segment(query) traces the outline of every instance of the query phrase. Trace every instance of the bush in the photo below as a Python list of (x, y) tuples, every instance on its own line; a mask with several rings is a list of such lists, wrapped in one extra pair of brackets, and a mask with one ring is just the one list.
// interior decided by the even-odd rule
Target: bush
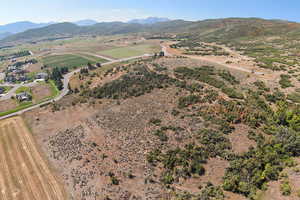
[(291, 193), (291, 187), (288, 181), (287, 180), (283, 181), (283, 182), (280, 186), (280, 188), (282, 195), (287, 196), (289, 196)]
[(282, 78), (280, 79), (279, 83), (283, 89), (284, 88), (293, 87), (293, 86), (290, 80), (291, 76), (283, 74), (280, 76)]
[(233, 85), (235, 84), (239, 84), (240, 82), (237, 80), (236, 79), (230, 72), (226, 70), (221, 70), (223, 71), (219, 71), (218, 75), (223, 78), (223, 79), (227, 81)]
[(180, 97), (179, 100), (178, 104), (178, 108), (182, 108), (181, 109), (189, 106), (193, 104), (195, 104), (199, 102), (200, 102), (200, 100), (199, 96), (195, 95), (191, 95), (184, 97)]
[(228, 97), (233, 98), (239, 99), (243, 99), (244, 98), (243, 94), (236, 91), (235, 89), (227, 87), (223, 87), (222, 90), (222, 92), (228, 95)]
[(266, 84), (262, 81), (257, 81), (253, 83), (255, 84), (254, 85), (260, 90), (262, 90), (268, 92), (270, 91), (270, 88), (267, 88)]
[(154, 118), (150, 119), (149, 123), (152, 124), (157, 125), (155, 126), (159, 126), (160, 125), (162, 121), (159, 119)]

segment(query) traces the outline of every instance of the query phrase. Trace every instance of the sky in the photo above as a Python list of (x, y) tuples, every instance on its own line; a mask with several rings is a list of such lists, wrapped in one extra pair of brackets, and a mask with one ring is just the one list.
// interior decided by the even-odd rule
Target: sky
[(47, 22), (54, 22), (75, 21), (85, 19), (93, 19), (99, 21), (127, 21), (131, 19), (144, 18), (152, 16), (161, 17), (166, 17), (172, 19), (199, 20), (216, 18), (237, 17), (257, 17), (269, 19), (280, 19), (300, 22), (300, 0), (25, 0), (1, 0), (0, 9), (0, 24), (5, 24), (20, 21)]

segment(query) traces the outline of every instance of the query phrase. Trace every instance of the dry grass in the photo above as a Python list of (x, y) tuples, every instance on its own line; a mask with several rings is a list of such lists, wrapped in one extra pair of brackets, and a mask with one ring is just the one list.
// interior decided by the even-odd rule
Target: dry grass
[(12, 99), (10, 99), (6, 100), (0, 101), (0, 112), (4, 112), (8, 110), (16, 108), (18, 104), (17, 103), (16, 101)]
[(36, 147), (33, 139), (20, 116), (14, 118), (8, 119), (0, 122), (0, 170), (0, 189), (1, 187), (0, 199), (7, 200), (31, 200), (35, 199), (56, 200), (65, 200), (66, 196), (63, 189), (53, 174), (45, 161), (41, 156)]
[(32, 87), (31, 90), (32, 93), (34, 98), (34, 101), (39, 102), (39, 101), (48, 97), (52, 95), (52, 92), (50, 86), (47, 84), (39, 84), (39, 85)]

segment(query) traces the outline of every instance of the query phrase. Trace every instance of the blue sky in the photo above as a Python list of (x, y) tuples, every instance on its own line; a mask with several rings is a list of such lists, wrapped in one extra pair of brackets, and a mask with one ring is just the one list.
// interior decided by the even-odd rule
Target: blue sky
[(0, 24), (4, 24), (19, 21), (23, 21), (27, 20), (37, 22), (62, 21), (73, 21), (90, 18), (100, 21), (126, 21), (135, 18), (143, 18), (151, 16), (167, 17), (173, 19), (199, 20), (212, 18), (235, 17), (258, 17), (270, 19), (283, 19), (300, 22), (300, 0), (28, 0), (24, 1), (20, 0), (2, 0), (0, 7)]

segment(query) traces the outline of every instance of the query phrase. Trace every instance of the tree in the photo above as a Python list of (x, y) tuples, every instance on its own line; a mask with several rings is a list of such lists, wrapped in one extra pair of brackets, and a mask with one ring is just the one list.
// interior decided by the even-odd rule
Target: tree
[(102, 66), (102, 64), (100, 63), (96, 63), (97, 68), (103, 67)]

